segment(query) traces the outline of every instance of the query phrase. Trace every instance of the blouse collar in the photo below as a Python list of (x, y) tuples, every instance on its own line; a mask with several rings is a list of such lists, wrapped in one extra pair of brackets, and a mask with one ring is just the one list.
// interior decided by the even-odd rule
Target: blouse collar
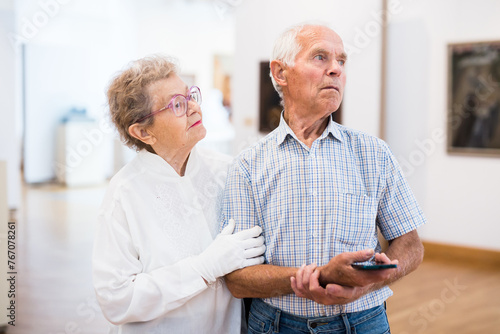
[[(171, 165), (158, 155), (144, 149), (138, 152), (138, 158), (141, 164), (141, 167), (150, 172), (159, 174), (163, 176), (170, 177), (174, 177), (181, 178), (184, 176), (180, 176)], [(198, 168), (198, 160), (199, 162), (196, 146), (191, 151), (187, 163), (184, 177), (189, 176), (195, 172)]]

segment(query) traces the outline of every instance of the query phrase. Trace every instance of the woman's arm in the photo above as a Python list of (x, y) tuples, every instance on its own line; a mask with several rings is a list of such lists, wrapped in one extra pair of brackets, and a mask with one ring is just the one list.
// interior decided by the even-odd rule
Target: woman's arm
[(264, 259), (262, 255), (265, 250), (264, 240), (261, 234), (261, 228), (257, 227), (233, 233), (235, 222), (231, 222), (202, 253), (156, 269), (145, 273), (140, 257), (133, 242), (123, 211), (119, 205), (112, 210), (112, 215), (100, 215), (97, 236), (95, 242), (93, 264), (94, 283), (99, 302), (104, 314), (109, 321), (115, 324), (138, 321), (148, 321), (159, 317), (181, 306), (207, 288), (207, 284), (214, 283), (217, 279), (237, 269), (263, 263)]
[(123, 212), (120, 207), (115, 207), (112, 215), (100, 215), (94, 247), (93, 260), (93, 278), (97, 299), (106, 318), (112, 323), (117, 325), (129, 322), (150, 320), (160, 317), (168, 312), (181, 306), (190, 299), (207, 289), (207, 285), (201, 276), (191, 266), (188, 258), (168, 266), (162, 267), (149, 272), (143, 272), (143, 267), (130, 235)]

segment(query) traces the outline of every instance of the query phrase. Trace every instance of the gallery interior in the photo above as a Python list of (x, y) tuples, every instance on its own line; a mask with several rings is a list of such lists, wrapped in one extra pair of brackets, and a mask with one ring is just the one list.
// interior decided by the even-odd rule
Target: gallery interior
[[(140, 2), (131, 0), (0, 0), (0, 240), (1, 250), (0, 265), (6, 278), (15, 276), (15, 298), (8, 297), (9, 281), (0, 282), (0, 305), (4, 311), (15, 300), (15, 327), (8, 312), (0, 312), (0, 323), (5, 333), (106, 333), (108, 324), (99, 308), (92, 285), (91, 256), (97, 213), (110, 178), (137, 154), (123, 145), (108, 118), (105, 92), (112, 76), (133, 60), (153, 54), (163, 54), (177, 58), (184, 82), (199, 86), (203, 94), (203, 114), (207, 137), (198, 144), (234, 156), (275, 129), (281, 110), (268, 76), (268, 66), (274, 40), (286, 27), (303, 22), (325, 22), (342, 37), (347, 55), (347, 83), (341, 109), (334, 115), (337, 122), (383, 139), (391, 147), (428, 221), (417, 230), (425, 246), (424, 262), (415, 272), (392, 285), (394, 295), (387, 300), (388, 317), (393, 333), (496, 333), (500, 327), (500, 25), (500, 2), (493, 0), (359, 0), (353, 1), (331, 0), (145, 0)], [(15, 246), (7, 253), (9, 230), (15, 230)]]

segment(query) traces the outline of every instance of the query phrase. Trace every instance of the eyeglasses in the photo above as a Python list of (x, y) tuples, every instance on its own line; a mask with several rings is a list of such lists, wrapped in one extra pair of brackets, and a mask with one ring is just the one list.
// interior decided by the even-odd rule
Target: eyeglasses
[(139, 119), (136, 123), (139, 123), (150, 117), (151, 117), (167, 109), (171, 109), (178, 118), (185, 115), (187, 111), (188, 107), (188, 101), (193, 100), (200, 106), (202, 102), (202, 98), (200, 88), (196, 86), (192, 86), (189, 90), (188, 97), (181, 94), (177, 94), (173, 96), (168, 105), (143, 117)]

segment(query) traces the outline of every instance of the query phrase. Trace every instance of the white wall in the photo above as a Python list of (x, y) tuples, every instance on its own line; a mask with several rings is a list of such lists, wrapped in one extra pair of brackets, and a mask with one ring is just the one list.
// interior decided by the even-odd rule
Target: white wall
[(16, 69), (18, 65), (18, 58), (14, 49), (9, 39), (9, 32), (13, 32), (15, 29), (14, 1), (0, 1), (0, 71), (1, 75), (0, 82), (0, 159), (7, 162), (7, 182), (8, 204), (11, 209), (19, 206), (20, 198), (20, 156), (19, 135), (17, 126), (19, 122), (16, 116), (19, 110), (19, 106), (16, 91), (16, 87), (19, 83), (16, 76)]
[(381, 27), (380, 21), (381, 1), (366, 0), (360, 1), (321, 0), (303, 1), (273, 0), (274, 1), (254, 0), (242, 2), (235, 10), (236, 31), (235, 70), (232, 83), (233, 99), (233, 118), (237, 133), (235, 148), (236, 153), (263, 135), (258, 133), (259, 93), (259, 62), (268, 61), (271, 56), (273, 43), (277, 36), (289, 26), (306, 21), (321, 21), (330, 25), (342, 37), (349, 56), (347, 68), (347, 82), (343, 105), (343, 124), (379, 136), (380, 102)]
[[(171, 1), (146, 0), (142, 2), (111, 0), (70, 1), (64, 0), (18, 0), (17, 5), (17, 41), (27, 44), (27, 69), (25, 74), (27, 84), (25, 148), (25, 180), (32, 183), (50, 181), (58, 171), (60, 163), (54, 165), (56, 142), (55, 129), (62, 116), (73, 107), (86, 108), (89, 114), (97, 120), (107, 120), (105, 90), (112, 76), (133, 60), (154, 53), (166, 53), (179, 59), (183, 74), (195, 75), (195, 80), (205, 94), (213, 87), (213, 67), (214, 55), (231, 55), (234, 49), (234, 25), (230, 15), (223, 15), (211, 2), (199, 1), (188, 2), (179, 0)], [(101, 162), (110, 177), (121, 165), (113, 165), (110, 135), (98, 144), (106, 146), (107, 158)], [(85, 159), (87, 150), (82, 150), (78, 158)], [(76, 145), (70, 152), (80, 153)]]
[(178, 58), (181, 74), (192, 77), (193, 83), (201, 88), (203, 99), (202, 107), (204, 124), (207, 129), (207, 135), (199, 144), (227, 154), (232, 154), (232, 141), (234, 137), (234, 130), (229, 121), (227, 111), (222, 104), (222, 93), (214, 89), (214, 60), (216, 55), (230, 57), (234, 54), (235, 42), (234, 16), (230, 5), (220, 2), (218, 6), (215, 1), (164, 1), (148, 0), (141, 5), (137, 13), (138, 21), (138, 33), (141, 37), (138, 42), (138, 52), (140, 56), (144, 56), (155, 53), (161, 53)]
[(138, 25), (138, 33), (141, 37), (138, 42), (138, 54), (142, 57), (150, 54), (161, 53), (178, 58), (183, 75), (194, 75), (196, 83), (203, 91), (213, 87), (214, 55), (232, 55), (234, 51), (234, 21), (232, 15), (220, 16), (211, 1), (195, 1), (191, 2), (185, 1), (157, 1), (147, 0), (138, 9), (137, 15)]
[(428, 224), (420, 230), (422, 240), (496, 250), (500, 250), (500, 158), (449, 155), (446, 151), (447, 75), (447, 47), (449, 43), (495, 40), (500, 40), (500, 1), (476, 0), (458, 1), (450, 0), (432, 1), (428, 0), (418, 1), (405, 0), (400, 2), (403, 9), (399, 15), (394, 17), (389, 27), (388, 53), (387, 126), (387, 141), (402, 164), (411, 185), (428, 219)]
[[(90, 116), (99, 121), (107, 121), (106, 111), (105, 89), (113, 73), (120, 68), (117, 64), (124, 64), (134, 57), (137, 42), (133, 2), (112, 0), (102, 1), (72, 1), (52, 0), (48, 1), (20, 0), (16, 3), (17, 28), (16, 33), (16, 41), (25, 45), (25, 66), (24, 70), (25, 88), (24, 152), (25, 180), (31, 183), (45, 182), (53, 179), (61, 168), (56, 160), (56, 129), (63, 116), (73, 107), (85, 108)], [(82, 142), (73, 147), (66, 147), (66, 151), (75, 151), (79, 159), (85, 160), (88, 152), (103, 147), (107, 153), (106, 158), (99, 162), (99, 168), (107, 173), (112, 172), (112, 137), (108, 128), (96, 126), (99, 136), (93, 141)]]

